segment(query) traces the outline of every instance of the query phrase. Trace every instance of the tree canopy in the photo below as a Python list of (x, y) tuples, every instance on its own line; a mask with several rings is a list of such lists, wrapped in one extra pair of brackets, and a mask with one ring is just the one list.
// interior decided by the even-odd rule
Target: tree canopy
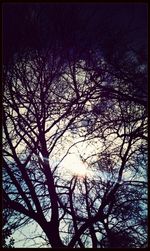
[[(96, 44), (88, 39), (88, 46), (84, 46), (86, 41), (82, 40), (82, 46), (75, 42), (74, 46), (62, 43), (66, 41), (64, 37), (60, 39), (53, 37), (53, 43), (48, 43), (43, 47), (24, 46), (13, 54), (10, 61), (4, 59), (3, 76), (3, 207), (5, 213), (10, 211), (7, 223), (10, 228), (18, 230), (32, 222), (40, 227), (40, 234), (35, 235), (34, 240), (38, 238), (38, 245), (52, 247), (68, 247), (72, 248), (95, 247), (105, 248), (122, 247), (147, 247), (147, 109), (147, 68), (146, 49), (143, 43), (138, 46), (133, 46), (133, 42), (126, 30), (122, 30), (117, 26), (112, 30), (109, 22), (102, 33), (103, 37), (101, 43), (99, 36)], [(32, 16), (29, 23), (36, 19), (36, 27), (39, 33), (38, 20), (40, 29), (46, 28), (42, 24), (42, 13), (34, 7), (31, 12)], [(65, 15), (70, 13), (70, 7), (61, 13), (62, 22), (57, 23), (60, 30), (57, 34), (61, 34), (65, 36)], [(76, 23), (74, 18), (73, 24), (67, 24), (66, 32), (70, 32), (69, 25), (73, 27)], [(55, 7), (55, 14), (52, 19), (54, 23), (54, 17), (61, 9)], [(72, 34), (76, 37), (77, 31), (74, 27)], [(44, 244), (40, 245), (39, 238), (44, 239)], [(83, 35), (80, 31), (77, 38)], [(89, 13), (83, 18), (88, 18)]]

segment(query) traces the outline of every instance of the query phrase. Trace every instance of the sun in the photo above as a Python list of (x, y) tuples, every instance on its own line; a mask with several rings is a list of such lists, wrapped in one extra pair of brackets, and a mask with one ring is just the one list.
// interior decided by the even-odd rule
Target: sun
[(79, 178), (83, 178), (87, 176), (91, 175), (88, 169), (88, 166), (86, 162), (82, 161), (79, 155), (75, 153), (72, 153), (67, 155), (63, 162), (63, 165), (66, 170), (67, 171), (73, 176), (77, 176)]

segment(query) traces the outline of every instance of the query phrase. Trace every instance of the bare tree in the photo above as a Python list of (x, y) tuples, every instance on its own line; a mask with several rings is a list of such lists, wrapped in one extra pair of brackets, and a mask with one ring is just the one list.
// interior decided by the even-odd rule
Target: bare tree
[[(48, 241), (48, 245), (52, 247), (139, 247), (146, 245), (147, 239), (146, 221), (147, 213), (146, 207), (147, 203), (146, 189), (147, 147), (147, 118), (146, 93), (140, 93), (137, 82), (141, 80), (145, 81), (146, 71), (141, 65), (141, 74), (136, 73), (139, 66), (135, 54), (131, 59), (131, 54), (126, 54), (123, 66), (114, 63), (109, 61), (98, 51), (93, 50), (82, 53), (78, 51), (51, 48), (41, 51), (24, 52), (21, 56), (17, 55), (11, 67), (4, 67), (3, 79), (4, 83), (3, 136), (3, 209), (11, 209), (14, 213), (9, 221), (17, 228), (24, 226), (31, 220), (39, 224)], [(81, 169), (85, 167), (86, 171), (82, 174), (76, 171), (77, 165), (72, 158), (69, 177), (64, 162), (75, 146), (79, 152), (78, 157), (82, 163)], [(130, 71), (131, 65), (135, 72)], [(83, 145), (86, 151), (82, 150)]]

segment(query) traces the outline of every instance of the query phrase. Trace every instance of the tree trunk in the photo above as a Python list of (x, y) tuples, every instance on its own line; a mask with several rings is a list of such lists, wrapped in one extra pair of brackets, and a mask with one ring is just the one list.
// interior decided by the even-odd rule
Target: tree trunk
[(52, 222), (48, 222), (50, 223), (44, 224), (44, 226), (42, 226), (42, 228), (44, 231), (47, 237), (52, 248), (64, 248), (65, 246), (62, 242), (59, 235), (59, 228), (56, 226), (58, 225), (53, 223), (52, 225)]

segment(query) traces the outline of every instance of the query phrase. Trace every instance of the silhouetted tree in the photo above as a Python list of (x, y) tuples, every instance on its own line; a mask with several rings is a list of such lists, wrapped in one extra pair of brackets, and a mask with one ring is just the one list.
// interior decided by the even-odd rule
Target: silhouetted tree
[[(10, 229), (19, 229), (32, 221), (38, 224), (45, 235), (46, 245), (53, 247), (138, 247), (143, 247), (147, 245), (147, 188), (146, 184), (147, 178), (147, 120), (146, 59), (139, 50), (133, 50), (130, 46), (123, 47), (119, 42), (115, 45), (113, 39), (109, 46), (101, 42), (101, 47), (95, 46), (88, 47), (83, 50), (78, 46), (65, 46), (59, 43), (53, 43), (42, 49), (27, 48), (15, 54), (10, 65), (5, 63), (3, 73), (3, 201), (4, 211), (8, 209), (12, 211), (8, 220)], [(81, 163), (80, 169), (86, 169), (85, 173), (77, 171), (78, 164), (70, 157), (70, 171), (66, 169), (65, 160), (76, 147), (77, 156)], [(43, 17), (34, 12), (28, 12), (37, 20)], [(116, 34), (122, 38), (123, 34), (118, 32), (113, 36), (115, 40)], [(105, 34), (103, 39), (106, 43), (107, 38)], [(73, 24), (69, 24), (71, 29)]]
[(9, 224), (9, 217), (11, 214), (11, 210), (7, 209), (5, 209), (3, 210), (2, 219), (3, 224), (2, 239), (2, 247), (5, 248), (14, 248), (14, 238), (11, 237), (12, 233), (12, 229), (13, 229), (15, 228), (11, 225), (10, 227)]

